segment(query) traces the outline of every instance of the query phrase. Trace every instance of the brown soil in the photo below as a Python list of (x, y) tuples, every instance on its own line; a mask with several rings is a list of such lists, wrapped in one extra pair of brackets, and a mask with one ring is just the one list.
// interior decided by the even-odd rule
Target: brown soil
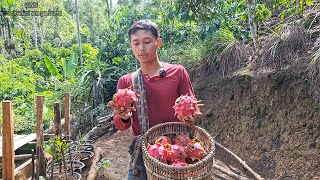
[(98, 171), (97, 180), (123, 180), (127, 179), (127, 174), (130, 157), (128, 151), (128, 147), (131, 140), (130, 130), (127, 130), (123, 132), (118, 132), (114, 134), (110, 137), (108, 134), (98, 139), (95, 143), (96, 147), (101, 147), (103, 151), (103, 157), (107, 159), (111, 162), (110, 166), (105, 169), (102, 168)]
[(220, 80), (215, 77), (211, 76), (199, 80), (195, 87), (198, 99), (203, 99), (205, 106), (201, 109), (205, 113), (205, 117), (201, 119), (200, 124), (216, 136), (216, 140), (221, 143), (244, 160), (258, 173), (267, 179), (315, 179), (320, 177), (320, 106), (314, 100), (309, 93), (311, 83), (306, 74), (306, 66), (301, 63), (299, 66), (293, 66), (281, 71), (270, 72), (258, 77), (250, 75), (241, 75), (231, 76)]
[(74, 173), (72, 176), (71, 173), (67, 173), (67, 174), (63, 172), (61, 173), (60, 174), (58, 169), (56, 169), (55, 171), (54, 169), (53, 176), (53, 180), (61, 180), (59, 179), (64, 180), (64, 179), (73, 180), (78, 180), (79, 178), (78, 174), (79, 175), (80, 174)]

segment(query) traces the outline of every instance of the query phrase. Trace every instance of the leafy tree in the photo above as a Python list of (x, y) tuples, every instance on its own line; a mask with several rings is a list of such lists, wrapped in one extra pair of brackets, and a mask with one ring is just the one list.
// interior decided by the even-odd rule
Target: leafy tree
[(279, 17), (284, 18), (293, 15), (302, 16), (304, 12), (304, 7), (307, 6), (312, 6), (313, 4), (312, 0), (273, 0), (269, 1), (265, 1), (266, 4), (268, 8), (279, 9), (282, 11), (279, 13)]
[(43, 82), (42, 77), (36, 74), (28, 67), (22, 66), (17, 64), (15, 60), (6, 63), (2, 66), (0, 66), (0, 101), (7, 100), (12, 100), (15, 114), (15, 131), (18, 132), (18, 131), (33, 130), (35, 126), (34, 120), (35, 118), (35, 111), (33, 106), (29, 105), (33, 103), (34, 94), (35, 96), (37, 86)]
[(17, 16), (13, 14), (17, 9), (22, 8), (21, 3), (20, 5), (17, 1), (11, 0), (5, 0), (0, 2), (0, 9), (2, 13), (1, 12), (0, 19), (0, 23), (1, 27), (0, 34), (2, 40), (3, 38), (4, 49), (6, 50), (7, 54), (6, 54), (9, 59), (16, 57), (16, 54), (20, 54), (23, 49), (19, 49), (20, 41), (24, 42), (21, 46), (25, 49), (29, 47), (30, 43), (28, 36), (31, 32), (29, 27), (28, 29), (28, 27), (30, 23), (27, 19), (21, 16)]
[[(91, 45), (92, 44), (82, 43), (81, 48), (82, 46), (82, 53), (84, 66), (93, 66), (98, 62), (97, 58), (99, 51), (99, 50), (95, 48)], [(73, 44), (71, 48), (72, 51), (76, 56), (79, 60), (79, 54), (77, 53), (79, 50), (79, 46), (77, 44)]]
[(41, 75), (44, 78), (50, 75), (49, 71), (45, 68), (45, 65), (43, 60), (43, 56), (42, 52), (36, 49), (32, 50), (26, 50), (25, 55), (15, 60), (19, 65), (31, 68), (35, 74)]
[(84, 42), (92, 44), (99, 47), (102, 44), (101, 39), (102, 35), (106, 32), (103, 31), (107, 24), (107, 14), (104, 9), (108, 9), (110, 8), (106, 6), (108, 1), (102, 0), (83, 0), (79, 2), (79, 14), (82, 28), (88, 28), (89, 30), (87, 36), (83, 36), (83, 38)]

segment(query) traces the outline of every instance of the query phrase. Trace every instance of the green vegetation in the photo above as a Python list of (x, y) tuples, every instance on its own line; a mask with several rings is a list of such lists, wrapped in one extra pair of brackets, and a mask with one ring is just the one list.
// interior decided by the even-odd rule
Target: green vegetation
[(102, 168), (106, 168), (110, 166), (111, 162), (107, 159), (106, 158), (102, 158), (96, 165), (95, 169), (97, 170), (95, 171), (98, 171)]
[(45, 148), (46, 152), (48, 152), (53, 157), (55, 161), (61, 162), (63, 158), (64, 155), (68, 153), (67, 151), (71, 144), (63, 140), (62, 139), (60, 135), (57, 135), (57, 136), (50, 138), (46, 144), (45, 143)]
[[(53, 119), (53, 102), (62, 101), (64, 92), (70, 92), (72, 96), (72, 119), (78, 128), (84, 127), (89, 128), (96, 124), (96, 118), (107, 114), (108, 109), (104, 106), (111, 98), (115, 91), (117, 81), (121, 75), (135, 70), (137, 63), (129, 47), (127, 32), (130, 25), (137, 20), (148, 18), (159, 24), (164, 43), (159, 52), (162, 61), (183, 64), (190, 71), (199, 67), (204, 63), (208, 65), (210, 70), (220, 66), (220, 73), (224, 75), (235, 68), (243, 68), (241, 60), (248, 54), (242, 49), (253, 41), (259, 44), (259, 37), (263, 34), (267, 33), (271, 34), (276, 27), (263, 28), (263, 23), (272, 17), (290, 18), (303, 15), (304, 9), (314, 5), (311, 0), (299, 1), (294, 0), (250, 1), (241, 0), (237, 1), (185, 0), (119, 0), (117, 5), (111, 8), (109, 1), (95, 0), (84, 0), (79, 2), (79, 7), (81, 46), (82, 53), (80, 56), (79, 51), (75, 13), (75, 4), (73, 0), (32, 0), (38, 3), (38, 7), (26, 7), (27, 0), (2, 0), (0, 4), (0, 11), (5, 12), (11, 12), (20, 10), (33, 11), (60, 11), (62, 16), (15, 16), (9, 13), (0, 15), (0, 100), (13, 100), (15, 117), (15, 129), (16, 133), (30, 132), (35, 130), (35, 96), (40, 95), (45, 95), (44, 119), (46, 128)], [(313, 62), (318, 61), (319, 51), (314, 54)], [(243, 69), (238, 74), (250, 74), (248, 69)], [(229, 61), (230, 57), (225, 55), (234, 53), (236, 58)], [(309, 29), (313, 23), (309, 23)]]

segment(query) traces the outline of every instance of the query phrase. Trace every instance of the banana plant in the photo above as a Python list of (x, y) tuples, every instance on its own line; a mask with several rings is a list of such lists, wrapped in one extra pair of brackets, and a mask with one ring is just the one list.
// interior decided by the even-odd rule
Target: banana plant
[(74, 53), (73, 53), (70, 58), (66, 61), (65, 58), (61, 58), (61, 63), (62, 71), (60, 72), (57, 65), (53, 63), (47, 55), (44, 56), (44, 61), (47, 68), (51, 74), (52, 75), (56, 77), (57, 79), (65, 81), (69, 80), (74, 74), (77, 64), (77, 59)]

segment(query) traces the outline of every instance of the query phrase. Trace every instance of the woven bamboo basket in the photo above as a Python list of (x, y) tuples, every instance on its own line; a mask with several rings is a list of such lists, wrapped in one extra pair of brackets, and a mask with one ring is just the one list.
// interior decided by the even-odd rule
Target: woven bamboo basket
[[(191, 126), (177, 122), (169, 122), (157, 125), (149, 129), (146, 133), (143, 139), (142, 150), (144, 162), (146, 169), (148, 180), (212, 180), (211, 173), (213, 167), (214, 159), (214, 153), (215, 149), (213, 137), (203, 129), (197, 126)], [(175, 134), (178, 133), (187, 133), (191, 134), (195, 137), (200, 140), (204, 143), (204, 147), (207, 153), (207, 155), (200, 161), (196, 163), (189, 166), (183, 166), (179, 167), (175, 166), (171, 166), (163, 163), (149, 155), (147, 151), (148, 143), (152, 143), (155, 138), (161, 135), (166, 135)]]

